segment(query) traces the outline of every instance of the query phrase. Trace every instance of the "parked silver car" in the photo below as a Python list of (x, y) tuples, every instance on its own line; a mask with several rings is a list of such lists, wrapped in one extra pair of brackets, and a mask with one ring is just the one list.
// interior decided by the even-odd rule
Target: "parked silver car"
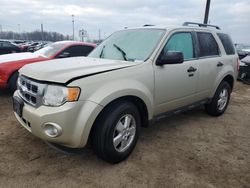
[(170, 27), (158, 27), (154, 26), (129, 29), (116, 32), (99, 45), (88, 57), (61, 59), (25, 66), (20, 71), (20, 76), (18, 80), (18, 89), (14, 95), (14, 109), (16, 117), (23, 127), (36, 136), (48, 142), (59, 144), (71, 148), (82, 148), (90, 141), (97, 155), (108, 162), (117, 163), (127, 158), (133, 150), (139, 137), (140, 127), (145, 127), (160, 119), (203, 104), (207, 112), (213, 116), (218, 116), (224, 113), (228, 105), (238, 70), (239, 62), (234, 46), (229, 36), (222, 31), (216, 26), (192, 23), (185, 23), (184, 26)]

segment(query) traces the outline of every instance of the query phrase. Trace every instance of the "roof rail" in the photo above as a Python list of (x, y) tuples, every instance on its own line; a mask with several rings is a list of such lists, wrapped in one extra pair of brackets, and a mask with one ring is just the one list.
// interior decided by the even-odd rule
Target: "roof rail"
[(183, 26), (196, 25), (198, 25), (200, 27), (213, 27), (219, 30), (220, 30), (220, 27), (215, 25), (205, 24), (193, 22), (185, 22), (184, 21)]

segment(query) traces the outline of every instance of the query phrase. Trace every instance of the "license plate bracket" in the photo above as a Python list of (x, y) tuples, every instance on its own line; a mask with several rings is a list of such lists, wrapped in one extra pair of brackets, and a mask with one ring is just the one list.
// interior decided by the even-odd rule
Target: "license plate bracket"
[(15, 113), (16, 111), (16, 114), (20, 117), (22, 117), (23, 113), (23, 109), (24, 103), (22, 99), (16, 96), (14, 96), (13, 99), (13, 109)]

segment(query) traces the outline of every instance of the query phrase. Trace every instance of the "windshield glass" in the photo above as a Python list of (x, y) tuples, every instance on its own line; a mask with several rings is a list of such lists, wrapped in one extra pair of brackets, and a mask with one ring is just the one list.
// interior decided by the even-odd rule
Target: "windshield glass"
[(113, 34), (103, 42), (94, 50), (89, 54), (89, 57), (109, 59), (115, 60), (136, 61), (145, 61), (151, 54), (162, 37), (165, 30), (155, 29), (136, 29), (132, 30), (125, 30), (117, 32)]
[(58, 52), (62, 50), (65, 46), (65, 44), (59, 43), (54, 43), (52, 44), (51, 44), (35, 52), (34, 53), (40, 56), (43, 56), (49, 58), (56, 54)]

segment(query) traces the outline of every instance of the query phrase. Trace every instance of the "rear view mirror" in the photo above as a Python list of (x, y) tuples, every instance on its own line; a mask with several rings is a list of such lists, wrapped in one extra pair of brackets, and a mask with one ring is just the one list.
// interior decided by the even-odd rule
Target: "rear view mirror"
[(178, 51), (170, 51), (168, 52), (164, 52), (163, 55), (162, 55), (157, 59), (156, 64), (157, 65), (162, 66), (160, 65), (169, 64), (179, 64), (183, 63), (184, 60), (183, 53)]

